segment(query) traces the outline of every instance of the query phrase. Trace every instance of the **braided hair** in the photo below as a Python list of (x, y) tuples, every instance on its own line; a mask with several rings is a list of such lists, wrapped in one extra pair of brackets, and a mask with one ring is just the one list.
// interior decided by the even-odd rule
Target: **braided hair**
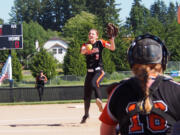
[(144, 108), (146, 113), (149, 113), (151, 111), (152, 107), (152, 106), (149, 95), (149, 89), (148, 82), (151, 78), (149, 77), (153, 74), (155, 77), (158, 76), (160, 74), (162, 74), (163, 70), (162, 65), (160, 64), (134, 64), (132, 68), (132, 70), (136, 78), (139, 79), (141, 88), (142, 88), (145, 98), (144, 103)]

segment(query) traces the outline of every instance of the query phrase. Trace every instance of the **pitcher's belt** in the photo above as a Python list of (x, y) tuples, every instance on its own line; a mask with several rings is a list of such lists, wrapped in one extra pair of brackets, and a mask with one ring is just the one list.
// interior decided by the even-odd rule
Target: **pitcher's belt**
[(97, 67), (94, 69), (89, 69), (86, 71), (90, 72), (93, 72), (99, 70), (101, 70), (101, 67)]

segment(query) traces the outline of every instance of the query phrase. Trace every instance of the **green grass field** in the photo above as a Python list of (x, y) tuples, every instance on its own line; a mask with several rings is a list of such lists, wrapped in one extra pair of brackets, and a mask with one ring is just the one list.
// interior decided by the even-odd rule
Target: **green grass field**
[[(84, 85), (84, 81), (85, 77), (82, 77), (72, 76), (73, 80), (71, 80), (71, 76), (67, 76), (59, 75), (61, 76), (56, 76), (56, 77), (50, 80), (48, 80), (48, 84), (47, 82), (46, 87), (59, 86), (80, 86)], [(16, 82), (14, 79), (14, 83), (13, 87), (35, 87), (35, 79), (32, 75), (30, 71), (31, 70), (23, 70), (22, 75), (23, 73), (23, 80), (19, 82)], [(119, 82), (121, 80), (130, 76), (128, 72), (128, 75), (127, 73), (119, 72), (121, 73), (116, 72), (112, 74), (106, 74), (106, 75), (103, 80), (101, 84), (109, 84), (115, 82)], [(8, 81), (4, 81), (6, 82), (2, 84), (3, 87), (7, 87), (9, 86), (9, 82)]]
[[(50, 80), (48, 80), (48, 84), (47, 82), (46, 87), (59, 86), (80, 86), (84, 85), (84, 78), (86, 77), (78, 77), (72, 76), (78, 79), (72, 80), (71, 80), (60, 78), (64, 75), (60, 75), (62, 76), (58, 76)], [(30, 70), (23, 70), (22, 75), (23, 73), (23, 80), (20, 82), (16, 82), (14, 79), (14, 83), (13, 87), (35, 87), (35, 79), (31, 74)], [(123, 79), (127, 78), (131, 76), (131, 73), (129, 72), (115, 72), (111, 74), (106, 74), (106, 75), (101, 84), (110, 84), (114, 82), (118, 82)], [(7, 79), (1, 86), (2, 87), (9, 87), (9, 83)], [(180, 82), (180, 77), (174, 77), (173, 79), (178, 82)], [(63, 77), (66, 78), (66, 77), (67, 76)], [(68, 76), (67, 77), (68, 79)]]

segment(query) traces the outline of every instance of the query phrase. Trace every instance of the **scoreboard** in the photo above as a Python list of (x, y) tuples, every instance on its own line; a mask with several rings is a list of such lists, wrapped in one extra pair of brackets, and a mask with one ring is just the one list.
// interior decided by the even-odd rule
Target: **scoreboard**
[(9, 25), (0, 25), (0, 50), (11, 49), (23, 49), (23, 39), (22, 24), (11, 24)]

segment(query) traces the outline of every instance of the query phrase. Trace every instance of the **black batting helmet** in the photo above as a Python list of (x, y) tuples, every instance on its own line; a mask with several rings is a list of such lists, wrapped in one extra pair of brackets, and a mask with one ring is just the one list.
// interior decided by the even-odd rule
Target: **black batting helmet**
[(165, 45), (160, 39), (159, 37), (153, 35), (147, 34), (143, 35), (141, 35), (135, 38), (135, 39), (132, 43), (128, 51), (128, 61), (130, 65), (131, 69), (134, 64), (154, 64), (161, 63), (163, 70), (167, 69), (166, 68), (167, 63), (169, 54), (167, 49)]

